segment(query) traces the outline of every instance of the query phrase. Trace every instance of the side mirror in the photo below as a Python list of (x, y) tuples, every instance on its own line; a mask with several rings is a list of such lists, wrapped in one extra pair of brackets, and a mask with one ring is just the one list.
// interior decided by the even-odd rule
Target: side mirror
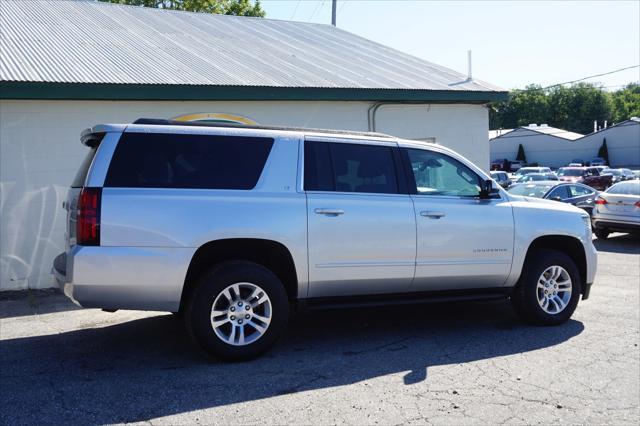
[(562, 201), (562, 198), (559, 196), (555, 196), (550, 198), (552, 199), (550, 200), (558, 201)]
[(488, 199), (492, 198), (492, 196), (499, 193), (498, 189), (493, 187), (493, 180), (489, 179), (482, 182), (481, 183), (481, 187), (479, 195), (480, 200), (481, 199)]

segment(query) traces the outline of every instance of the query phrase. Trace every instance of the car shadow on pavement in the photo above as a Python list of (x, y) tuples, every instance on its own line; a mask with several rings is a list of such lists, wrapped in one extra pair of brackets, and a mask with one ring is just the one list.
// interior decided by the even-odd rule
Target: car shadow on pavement
[(0, 319), (24, 316), (46, 314), (83, 309), (74, 304), (57, 288), (33, 290), (35, 289), (15, 291), (4, 291), (0, 292), (0, 302), (2, 302), (2, 308), (0, 311)]
[(188, 339), (181, 321), (171, 315), (160, 315), (100, 328), (84, 329), (60, 334), (11, 339), (0, 342), (0, 424), (44, 423), (112, 423), (142, 421), (164, 416), (306, 391), (347, 385), (397, 373), (406, 386), (428, 380), (430, 367), (465, 363), (532, 351), (560, 344), (580, 334), (585, 326), (574, 319), (558, 327), (531, 327), (520, 324), (507, 303), (484, 303), (405, 306), (373, 309), (320, 311), (294, 315), (283, 339), (272, 351), (253, 361), (242, 363), (223, 363), (209, 358)]
[(640, 235), (615, 233), (617, 234), (612, 234), (606, 239), (596, 239), (592, 242), (599, 252), (606, 252), (628, 254), (640, 254)]

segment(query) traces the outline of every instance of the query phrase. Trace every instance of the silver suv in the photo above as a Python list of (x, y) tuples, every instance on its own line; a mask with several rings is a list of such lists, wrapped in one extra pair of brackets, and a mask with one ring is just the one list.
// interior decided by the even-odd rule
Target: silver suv
[(82, 307), (169, 311), (183, 314), (192, 337), (209, 353), (228, 360), (250, 359), (269, 349), (284, 330), (292, 308), (437, 301), (441, 300), (510, 298), (518, 314), (529, 323), (557, 325), (571, 318), (580, 297), (587, 299), (597, 266), (588, 215), (584, 211), (562, 203), (509, 195), (467, 159), (439, 145), (403, 140), (380, 134), (276, 128), (223, 126), (141, 119), (132, 124), (102, 125), (83, 131), (81, 141), (89, 148), (64, 205), (68, 214), (67, 250), (54, 260), (54, 272), (66, 295)]

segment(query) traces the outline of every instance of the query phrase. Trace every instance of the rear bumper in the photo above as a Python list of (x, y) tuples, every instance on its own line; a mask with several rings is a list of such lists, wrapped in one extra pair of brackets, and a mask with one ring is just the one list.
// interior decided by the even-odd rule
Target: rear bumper
[(55, 258), (52, 271), (58, 284), (66, 296), (78, 305), (87, 308), (151, 310), (158, 311), (178, 311), (186, 273), (195, 249), (187, 248), (143, 248), (121, 247), (89, 247), (75, 246), (66, 253), (62, 253)]
[(598, 229), (607, 229), (611, 231), (625, 232), (638, 233), (640, 232), (640, 222), (623, 221), (602, 219), (594, 217), (592, 222), (593, 228)]

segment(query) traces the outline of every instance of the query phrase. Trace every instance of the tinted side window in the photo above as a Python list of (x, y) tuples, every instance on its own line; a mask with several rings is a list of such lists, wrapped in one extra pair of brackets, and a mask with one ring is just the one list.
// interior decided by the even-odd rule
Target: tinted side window
[(377, 193), (399, 193), (392, 148), (384, 146), (354, 144), (330, 143), (329, 147), (336, 192)]
[(562, 200), (564, 200), (571, 197), (570, 196), (568, 192), (567, 187), (567, 186), (563, 185), (558, 187), (551, 191), (547, 197), (545, 198), (552, 199), (558, 197)]
[(335, 183), (334, 185), (333, 175), (329, 151), (329, 144), (322, 142), (315, 142), (305, 141), (305, 150), (304, 154), (305, 158), (304, 169), (304, 190), (311, 191), (334, 191)]
[(393, 149), (389, 147), (370, 145), (305, 141), (305, 176), (304, 189), (314, 191), (326, 191), (372, 193), (399, 193), (399, 188), (393, 156)]
[(267, 138), (206, 135), (139, 133), (124, 133), (116, 149), (105, 180), (105, 187), (116, 187), (220, 189), (250, 189), (254, 188), (261, 174), (273, 144), (273, 139)]
[(426, 150), (414, 149), (406, 149), (415, 180), (417, 194), (422, 195), (440, 195), (469, 197), (478, 196), (480, 191), (480, 177), (469, 168), (455, 159), (443, 154)]
[(571, 185), (569, 188), (570, 194), (571, 197), (575, 197), (593, 194), (594, 191), (584, 187), (575, 185)]

